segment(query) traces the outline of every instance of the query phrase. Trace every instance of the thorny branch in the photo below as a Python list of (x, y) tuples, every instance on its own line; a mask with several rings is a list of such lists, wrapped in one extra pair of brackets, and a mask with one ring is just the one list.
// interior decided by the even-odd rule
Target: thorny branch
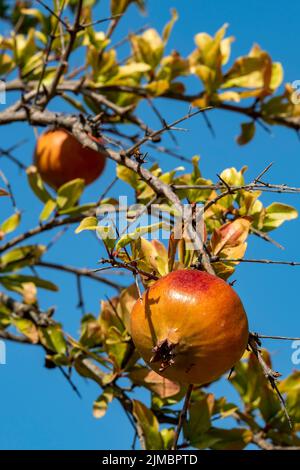
[(260, 342), (258, 338), (250, 332), (249, 337), (249, 341), (248, 346), (254, 354), (258, 361), (261, 366), (265, 376), (268, 380), (272, 388), (276, 393), (279, 399), (281, 405), (291, 429), (293, 428), (293, 426), (285, 404), (285, 401), (283, 397), (278, 388), (276, 381), (281, 375), (280, 373), (272, 370), (265, 362), (261, 353), (260, 346)]
[(94, 280), (102, 283), (119, 291), (124, 287), (104, 277), (98, 275), (90, 270), (86, 268), (79, 268), (72, 266), (64, 265), (57, 263), (43, 261), (39, 261), (34, 265), (37, 266), (57, 270), (73, 274), (80, 277), (87, 277)]

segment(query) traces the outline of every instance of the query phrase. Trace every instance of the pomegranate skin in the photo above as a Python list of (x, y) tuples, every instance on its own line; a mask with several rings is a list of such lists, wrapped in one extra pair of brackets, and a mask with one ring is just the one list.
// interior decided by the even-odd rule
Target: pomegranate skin
[(160, 279), (152, 285), (134, 305), (131, 317), (131, 332), (133, 340), (138, 350), (145, 361), (151, 368), (164, 377), (180, 383), (205, 384), (215, 380), (228, 371), (239, 361), (247, 346), (249, 334), (247, 317), (241, 301), (231, 286), (221, 279), (208, 273), (195, 270), (177, 270)]
[[(90, 184), (98, 178), (104, 170), (107, 153), (104, 148), (101, 153), (82, 146), (75, 138), (72, 134), (63, 129), (57, 129), (53, 130), (48, 130), (39, 137), (36, 146), (34, 156), (34, 162), (43, 180), (55, 189), (57, 189), (62, 185), (74, 179), (79, 178), (84, 179), (86, 185)], [(93, 137), (96, 142), (98, 140)]]

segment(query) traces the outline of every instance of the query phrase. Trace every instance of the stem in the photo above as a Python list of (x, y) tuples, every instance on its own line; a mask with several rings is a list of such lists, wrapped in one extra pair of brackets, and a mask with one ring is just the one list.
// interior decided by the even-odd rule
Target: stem
[(175, 433), (174, 441), (173, 443), (172, 450), (177, 450), (178, 441), (184, 422), (185, 422), (188, 410), (190, 404), (191, 396), (193, 389), (194, 385), (190, 384), (188, 387), (185, 398), (183, 407), (180, 413), (177, 427)]
[(36, 263), (36, 266), (52, 269), (58, 270), (70, 273), (80, 277), (83, 276), (87, 277), (96, 281), (101, 282), (109, 286), (118, 290), (120, 290), (124, 287), (110, 280), (100, 276), (92, 272), (86, 268), (78, 268), (73, 266), (63, 265), (56, 263), (40, 261)]

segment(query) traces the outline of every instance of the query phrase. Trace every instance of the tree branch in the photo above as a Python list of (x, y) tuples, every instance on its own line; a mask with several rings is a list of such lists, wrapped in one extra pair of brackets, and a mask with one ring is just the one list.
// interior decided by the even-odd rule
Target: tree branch
[(107, 285), (119, 291), (125, 287), (120, 285), (110, 280), (98, 275), (94, 272), (86, 268), (78, 268), (73, 266), (63, 265), (56, 263), (51, 262), (39, 261), (34, 265), (37, 266), (57, 270), (73, 274), (77, 276), (81, 276), (89, 278)]

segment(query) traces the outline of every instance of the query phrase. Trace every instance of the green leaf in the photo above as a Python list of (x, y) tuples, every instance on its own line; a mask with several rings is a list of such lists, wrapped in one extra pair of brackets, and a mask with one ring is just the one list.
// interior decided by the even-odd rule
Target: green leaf
[(135, 61), (139, 62), (143, 62), (149, 64), (152, 69), (156, 68), (160, 62), (162, 58), (164, 50), (164, 43), (158, 32), (154, 28), (149, 28), (140, 35), (131, 35), (131, 39), (132, 49)]
[(86, 314), (81, 321), (80, 342), (81, 344), (90, 348), (97, 346), (101, 344), (103, 337), (103, 333), (99, 321), (91, 314)]
[(0, 268), (4, 271), (9, 271), (19, 269), (25, 266), (33, 265), (38, 261), (41, 256), (45, 251), (45, 246), (41, 245), (28, 245), (16, 248), (15, 248), (4, 254), (0, 259)]
[(84, 189), (85, 184), (83, 179), (78, 178), (73, 180), (66, 183), (59, 188), (57, 192), (57, 197), (56, 201), (59, 209), (67, 209), (72, 207), (76, 204), (80, 197)]
[(172, 7), (171, 12), (171, 19), (166, 25), (163, 31), (162, 35), (163, 41), (166, 43), (168, 41), (174, 25), (175, 23), (178, 19), (178, 14), (176, 9)]
[(199, 440), (199, 437), (210, 428), (211, 424), (210, 417), (210, 412), (208, 404), (208, 396), (204, 396), (201, 400), (197, 401), (191, 405), (190, 410), (190, 416), (188, 422), (184, 424), (184, 435), (187, 439), (192, 445), (196, 444)]
[(127, 183), (132, 187), (136, 189), (138, 184), (139, 178), (137, 174), (133, 171), (129, 169), (122, 165), (118, 165), (116, 169), (116, 176)]
[(132, 63), (122, 66), (119, 67), (117, 76), (114, 78), (116, 79), (124, 77), (132, 76), (134, 74), (139, 73), (143, 73), (147, 72), (152, 69), (151, 68), (148, 64), (141, 62), (132, 62)]
[(93, 416), (98, 419), (103, 417), (105, 415), (108, 408), (109, 403), (113, 400), (114, 394), (113, 388), (107, 387), (103, 393), (94, 401), (93, 408)]
[(105, 349), (111, 359), (112, 357), (114, 364), (114, 370), (118, 372), (126, 365), (126, 359), (133, 348), (131, 339), (126, 330), (121, 333), (116, 327), (112, 326), (109, 330), (107, 335), (105, 339)]
[(250, 430), (241, 428), (225, 429), (213, 427), (202, 436), (199, 436), (199, 440), (197, 444), (194, 444), (194, 446), (200, 449), (204, 449), (208, 448), (214, 450), (243, 450), (251, 441), (252, 437), (252, 433)]
[(111, 12), (112, 15), (116, 15), (124, 13), (125, 11), (131, 3), (136, 3), (139, 8), (144, 12), (145, 4), (144, 0), (111, 0), (110, 4)]
[(109, 251), (110, 251), (114, 248), (116, 241), (116, 235), (114, 230), (112, 226), (111, 225), (107, 226), (103, 226), (99, 225), (97, 228), (97, 233), (101, 238)]
[(0, 76), (4, 76), (14, 68), (14, 62), (11, 57), (8, 54), (2, 53), (0, 55)]
[(255, 134), (255, 123), (252, 121), (248, 123), (242, 123), (241, 126), (241, 133), (237, 138), (236, 140), (239, 145), (244, 145), (251, 141), (253, 138)]
[(223, 180), (230, 186), (240, 186), (245, 184), (245, 181), (243, 175), (245, 168), (246, 167), (242, 168), (239, 172), (236, 168), (232, 167), (230, 168), (224, 169), (220, 175), (222, 179)]
[(57, 204), (56, 203), (53, 199), (49, 199), (44, 206), (44, 207), (39, 217), (40, 221), (45, 221), (49, 218), (52, 213), (56, 208)]
[(95, 203), (88, 203), (84, 204), (72, 207), (68, 209), (63, 210), (59, 210), (59, 214), (62, 215), (74, 215), (72, 216), (83, 214), (97, 207), (97, 204)]
[(12, 319), (11, 315), (11, 311), (7, 308), (4, 305), (0, 304), (0, 328), (5, 328), (11, 324)]
[(84, 377), (86, 377), (90, 379), (95, 381), (97, 383), (102, 387), (103, 387), (106, 376), (104, 373), (98, 366), (87, 359), (83, 359), (80, 354), (80, 357), (76, 357), (75, 364), (75, 368), (78, 373), (79, 374)]
[(299, 405), (300, 401), (300, 370), (295, 370), (292, 374), (279, 384), (279, 388), (280, 392), (286, 394), (286, 404), (288, 411), (293, 423), (296, 424), (300, 423), (300, 409)]
[(20, 288), (23, 283), (31, 282), (36, 285), (36, 287), (42, 288), (48, 290), (55, 292), (60, 289), (52, 282), (35, 276), (26, 275), (12, 274), (5, 276), (0, 276), (0, 283), (6, 287), (7, 289), (15, 291), (20, 292)]
[(263, 224), (262, 231), (266, 232), (270, 231), (282, 225), (286, 221), (294, 219), (298, 217), (298, 213), (295, 208), (287, 204), (279, 203), (274, 202), (266, 208), (266, 213)]
[(41, 177), (37, 171), (36, 167), (32, 166), (31, 166), (26, 170), (29, 184), (32, 190), (35, 194), (43, 203), (47, 203), (49, 199), (53, 199), (45, 187)]
[(164, 428), (166, 429), (162, 429), (160, 433), (163, 441), (163, 449), (166, 450), (171, 450), (172, 447), (174, 442), (175, 434), (175, 429), (173, 428)]
[(162, 437), (159, 431), (159, 423), (153, 412), (149, 409), (141, 402), (137, 400), (132, 400), (133, 406), (133, 414), (135, 418), (137, 423), (138, 435), (143, 449), (152, 450), (159, 450), (164, 448), (164, 445)]
[(46, 360), (48, 360), (52, 362), (57, 366), (71, 366), (71, 362), (70, 357), (67, 356), (63, 354), (49, 354), (47, 355), (46, 356)]
[(147, 233), (151, 233), (162, 228), (170, 228), (167, 224), (163, 222), (158, 222), (160, 223), (155, 223), (148, 226), (141, 227), (137, 227), (136, 230), (130, 233), (122, 235), (119, 240), (117, 243), (116, 248), (117, 251), (126, 246), (126, 245)]
[(62, 354), (66, 354), (66, 342), (60, 325), (56, 324), (57, 325), (51, 325), (44, 328), (40, 327), (39, 330), (40, 340), (43, 345), (48, 349), (56, 353)]
[(88, 230), (96, 230), (98, 227), (98, 221), (96, 217), (86, 217), (81, 221), (79, 226), (76, 228), (75, 233), (77, 234), (83, 231)]
[(14, 231), (18, 226), (20, 224), (21, 218), (21, 214), (20, 212), (16, 212), (12, 215), (1, 224), (0, 231), (1, 231), (7, 234)]
[(29, 319), (17, 318), (13, 318), (12, 322), (17, 329), (28, 338), (29, 338), (32, 343), (37, 344), (39, 341), (39, 336), (37, 328), (34, 323), (30, 320)]

